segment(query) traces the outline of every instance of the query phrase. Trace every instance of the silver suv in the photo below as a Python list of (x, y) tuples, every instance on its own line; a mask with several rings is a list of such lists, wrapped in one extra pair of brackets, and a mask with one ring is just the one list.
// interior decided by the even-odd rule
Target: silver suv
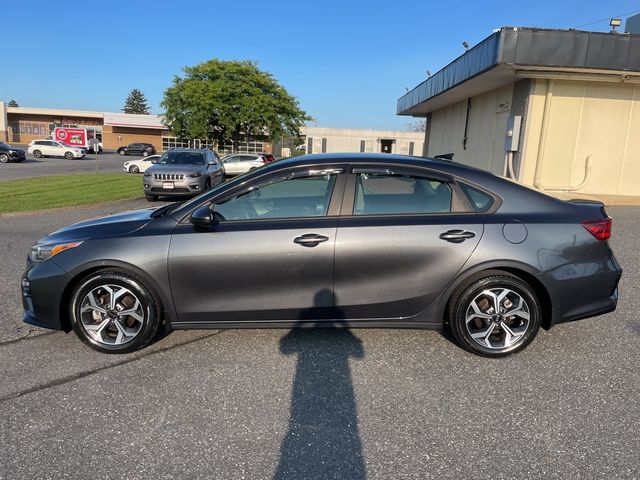
[(223, 182), (225, 177), (224, 167), (217, 154), (209, 149), (175, 149), (167, 152), (152, 166), (145, 171), (143, 178), (143, 185), (146, 198), (150, 201), (155, 201), (160, 196), (194, 196)]

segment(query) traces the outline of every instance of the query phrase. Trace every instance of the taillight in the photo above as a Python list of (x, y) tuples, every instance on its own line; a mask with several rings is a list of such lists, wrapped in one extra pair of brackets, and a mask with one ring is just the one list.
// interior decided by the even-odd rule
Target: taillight
[(596, 239), (601, 240), (606, 240), (611, 237), (612, 219), (608, 217), (608, 218), (597, 220), (583, 221), (582, 224), (586, 230), (590, 232)]

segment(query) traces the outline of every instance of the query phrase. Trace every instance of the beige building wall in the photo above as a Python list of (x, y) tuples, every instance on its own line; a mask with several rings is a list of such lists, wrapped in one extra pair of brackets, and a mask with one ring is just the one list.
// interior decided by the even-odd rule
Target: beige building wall
[(433, 156), (441, 154), (454, 153), (454, 161), (491, 171), (496, 174), (503, 174), (505, 158), (504, 144), (507, 122), (510, 112), (513, 93), (513, 85), (511, 84), (471, 98), (471, 105), (469, 112), (466, 149), (463, 144), (467, 106), (467, 99), (433, 112), (431, 116), (431, 128), (428, 147), (428, 156)]
[(7, 115), (6, 104), (0, 101), (0, 141), (8, 141), (8, 134), (7, 127), (8, 129), (7, 120)]
[[(520, 179), (524, 183), (546, 190), (570, 190), (580, 186), (576, 193), (600, 195), (640, 196), (640, 85), (622, 83), (569, 80), (552, 80), (540, 79), (535, 81), (529, 100)], [(590, 170), (585, 177), (587, 158)]]
[(409, 155), (413, 142), (413, 156), (422, 156), (424, 140), (424, 133), (418, 132), (374, 130), (356, 129), (340, 129), (317, 127), (304, 127), (300, 132), (308, 138), (312, 138), (313, 148), (313, 153), (322, 153), (322, 140), (326, 138), (326, 153), (351, 152), (361, 152), (361, 141), (365, 142), (365, 152), (374, 153), (381, 153), (382, 140), (393, 140), (391, 153)]

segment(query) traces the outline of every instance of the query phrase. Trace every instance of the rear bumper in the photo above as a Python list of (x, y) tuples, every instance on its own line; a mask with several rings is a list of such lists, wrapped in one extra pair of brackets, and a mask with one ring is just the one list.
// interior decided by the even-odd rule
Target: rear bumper
[(558, 302), (553, 302), (561, 308), (554, 308), (555, 313), (552, 324), (568, 322), (592, 317), (615, 311), (619, 296), (618, 285), (622, 275), (622, 270), (612, 252), (608, 259), (600, 265), (597, 271), (582, 277), (572, 278), (568, 285), (563, 285), (561, 297)]

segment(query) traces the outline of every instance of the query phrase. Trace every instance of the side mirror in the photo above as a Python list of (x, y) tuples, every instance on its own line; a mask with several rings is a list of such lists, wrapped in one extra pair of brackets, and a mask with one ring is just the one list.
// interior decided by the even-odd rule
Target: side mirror
[(194, 225), (198, 227), (206, 229), (210, 228), (213, 223), (214, 215), (210, 207), (204, 206), (195, 210), (192, 214), (190, 218), (190, 222)]

